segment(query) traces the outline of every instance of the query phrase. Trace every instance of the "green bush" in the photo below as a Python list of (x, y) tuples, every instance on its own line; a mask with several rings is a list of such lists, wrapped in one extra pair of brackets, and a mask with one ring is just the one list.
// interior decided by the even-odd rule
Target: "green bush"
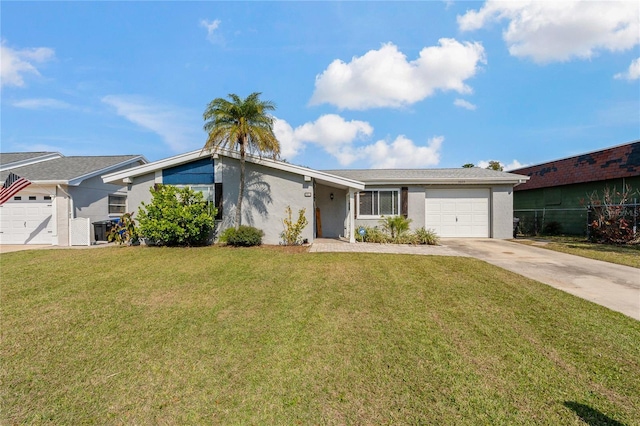
[(439, 238), (435, 231), (431, 229), (425, 229), (423, 226), (414, 232), (417, 244), (436, 245), (438, 244)]
[(394, 240), (409, 230), (411, 219), (404, 218), (403, 216), (387, 216), (381, 218), (380, 222), (384, 230), (390, 234), (391, 240)]
[(202, 193), (194, 191), (189, 188), (179, 188), (169, 185), (158, 185), (150, 190), (153, 199), (148, 205), (143, 202), (138, 214), (139, 225), (138, 230), (139, 234), (155, 245), (172, 246), (189, 246), (206, 244), (214, 227), (215, 208), (211, 208), (203, 198)]
[(404, 230), (393, 238), (384, 230), (377, 227), (364, 227), (365, 232), (363, 237), (357, 231), (355, 237), (358, 242), (381, 243), (408, 244), (417, 245), (415, 244), (437, 245), (439, 241), (439, 238), (433, 230), (422, 227), (413, 232), (408, 232)]
[(360, 234), (356, 232), (356, 237), (358, 241), (364, 242), (377, 243), (385, 243), (389, 242), (389, 237), (381, 230), (377, 227), (365, 227), (365, 232), (364, 236), (360, 236)]
[(233, 228), (229, 228), (224, 231), (221, 239), (224, 239), (227, 245), (244, 247), (257, 246), (262, 244), (262, 238), (264, 235), (263, 231), (254, 227), (241, 225), (238, 229)]
[(235, 234), (235, 228), (231, 227), (226, 229), (220, 234), (218, 238), (218, 242), (225, 244), (226, 244), (229, 237)]

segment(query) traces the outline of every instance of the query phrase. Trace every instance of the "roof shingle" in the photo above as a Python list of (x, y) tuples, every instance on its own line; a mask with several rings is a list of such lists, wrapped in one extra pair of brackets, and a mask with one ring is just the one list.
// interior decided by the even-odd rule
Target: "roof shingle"
[(69, 181), (110, 167), (141, 156), (135, 155), (122, 155), (120, 156), (75, 156), (58, 158), (9, 170), (3, 171), (0, 175), (0, 180), (4, 181), (10, 171), (31, 181)]
[(605, 180), (640, 176), (640, 140), (631, 143), (563, 159), (518, 169), (512, 172), (532, 177), (529, 181), (515, 188), (517, 191)]

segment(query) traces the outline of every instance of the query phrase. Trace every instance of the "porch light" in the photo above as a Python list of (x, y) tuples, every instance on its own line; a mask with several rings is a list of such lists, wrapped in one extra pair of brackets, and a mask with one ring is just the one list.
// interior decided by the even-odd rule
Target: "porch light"
[(333, 200), (334, 198), (334, 193), (330, 193), (330, 199)]

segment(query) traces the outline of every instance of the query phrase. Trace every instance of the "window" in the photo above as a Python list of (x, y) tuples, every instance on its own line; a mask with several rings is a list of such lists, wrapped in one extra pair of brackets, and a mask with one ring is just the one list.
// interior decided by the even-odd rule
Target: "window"
[(18, 201), (22, 200), (22, 197), (20, 196), (14, 196), (14, 201)]
[(36, 196), (30, 196), (27, 198), (31, 201), (35, 201), (36, 200)]
[(120, 215), (126, 213), (126, 196), (114, 195), (109, 195), (108, 200), (108, 209), (110, 215)]
[(370, 216), (377, 217), (385, 215), (399, 215), (399, 197), (400, 191), (396, 189), (392, 190), (381, 190), (361, 191), (358, 195), (358, 216), (363, 217)]
[(52, 199), (52, 197), (50, 196), (44, 196), (44, 200), (47, 201), (51, 201)]

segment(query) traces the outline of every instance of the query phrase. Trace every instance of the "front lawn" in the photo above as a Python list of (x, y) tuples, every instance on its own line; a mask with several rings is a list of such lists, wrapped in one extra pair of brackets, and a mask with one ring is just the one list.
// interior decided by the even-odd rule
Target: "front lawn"
[(516, 239), (514, 241), (524, 244), (534, 245), (551, 250), (618, 264), (640, 268), (640, 245), (627, 245), (623, 246), (592, 243), (588, 241), (583, 237), (559, 236), (551, 236), (547, 237), (528, 239)]
[(1, 424), (35, 423), (62, 424), (496, 424), (636, 424), (640, 414), (640, 322), (475, 259), (400, 255), (308, 253), (270, 247), (253, 249), (209, 248), (115, 248), (92, 250), (48, 250), (2, 254)]

